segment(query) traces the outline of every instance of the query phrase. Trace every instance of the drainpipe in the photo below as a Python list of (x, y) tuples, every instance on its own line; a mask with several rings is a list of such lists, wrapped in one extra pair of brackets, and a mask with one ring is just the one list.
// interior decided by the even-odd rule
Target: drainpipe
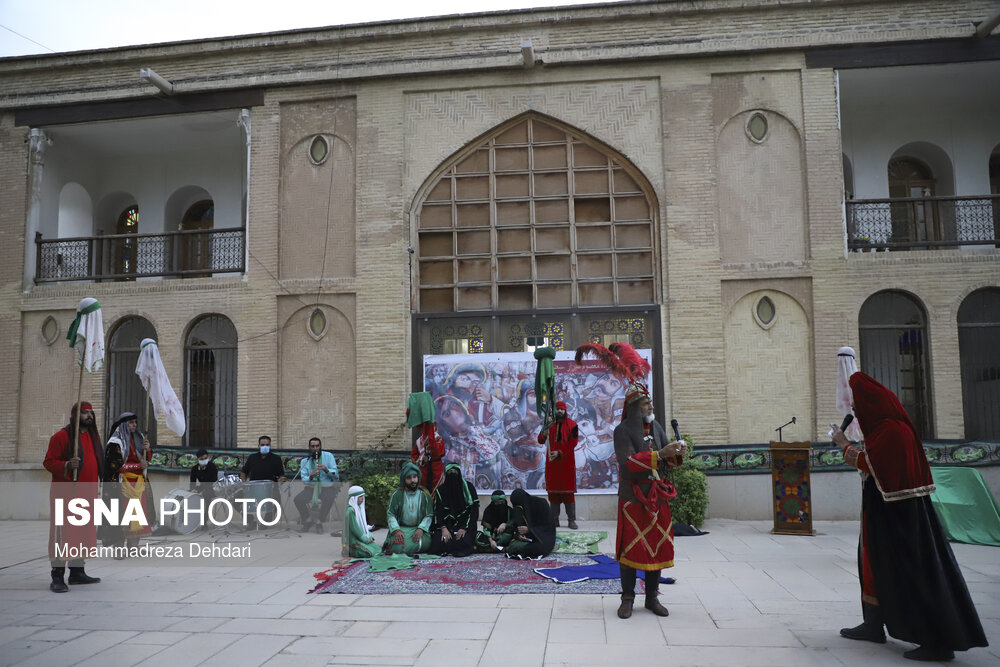
[(989, 36), (999, 23), (1000, 25), (1000, 9), (991, 16), (978, 25), (974, 36), (978, 39), (983, 39)]

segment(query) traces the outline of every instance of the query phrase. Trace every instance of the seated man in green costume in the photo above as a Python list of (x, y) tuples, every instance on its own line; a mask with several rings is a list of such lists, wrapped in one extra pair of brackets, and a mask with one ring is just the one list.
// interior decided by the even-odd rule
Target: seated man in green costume
[(363, 488), (359, 486), (351, 486), (349, 490), (348, 508), (345, 514), (345, 523), (343, 535), (348, 547), (348, 555), (352, 558), (370, 558), (379, 554), (380, 549), (375, 543), (375, 539), (371, 534), (367, 522), (365, 506), (365, 493)]
[(496, 490), (492, 493), (490, 503), (484, 511), (481, 522), (482, 528), (477, 534), (475, 540), (477, 552), (495, 552), (500, 547), (507, 546), (513, 535), (505, 531), (511, 519), (511, 508), (507, 501), (506, 496), (502, 490)]
[(432, 511), (432, 499), (427, 490), (419, 486), (420, 470), (413, 462), (405, 462), (400, 473), (400, 487), (393, 492), (386, 512), (389, 534), (383, 546), (383, 552), (397, 554), (403, 553), (407, 554), (426, 553), (430, 547), (431, 539), (429, 532), (433, 516)]

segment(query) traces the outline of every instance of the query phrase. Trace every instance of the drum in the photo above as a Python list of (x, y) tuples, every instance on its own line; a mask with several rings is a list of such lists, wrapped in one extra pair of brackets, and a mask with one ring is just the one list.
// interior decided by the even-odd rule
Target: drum
[(224, 474), (220, 472), (218, 481), (213, 484), (213, 489), (217, 495), (228, 498), (235, 498), (237, 493), (242, 487), (242, 482), (240, 476), (236, 474)]
[(161, 525), (183, 535), (191, 534), (201, 526), (200, 514), (191, 514), (185, 522), (185, 510), (189, 508), (193, 512), (203, 505), (203, 499), (199, 494), (176, 488), (171, 490), (164, 496), (164, 500), (171, 499), (177, 500), (180, 506), (177, 514), (168, 514), (161, 517)]
[[(258, 516), (258, 506), (261, 501), (269, 498), (273, 499), (277, 499), (277, 486), (275, 482), (268, 480), (258, 480), (254, 481), (248, 481), (243, 483), (243, 498), (252, 500), (246, 506), (247, 516)], [(274, 505), (269, 503), (264, 506), (264, 510), (268, 515), (274, 512)]]

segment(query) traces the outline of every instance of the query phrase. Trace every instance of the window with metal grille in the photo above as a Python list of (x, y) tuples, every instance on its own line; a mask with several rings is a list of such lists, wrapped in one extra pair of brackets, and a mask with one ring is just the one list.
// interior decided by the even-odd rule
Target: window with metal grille
[(143, 317), (131, 316), (123, 318), (115, 323), (108, 338), (107, 356), (108, 360), (106, 378), (107, 388), (103, 435), (106, 439), (109, 435), (108, 430), (122, 412), (132, 412), (137, 415), (140, 431), (147, 432), (151, 442), (156, 444), (156, 420), (150, 412), (148, 419), (148, 432), (146, 425), (146, 413), (149, 408), (146, 394), (135, 371), (140, 351), (140, 344), (143, 339), (148, 338), (156, 339), (156, 331), (152, 324)]
[(913, 296), (897, 291), (881, 291), (869, 297), (861, 307), (859, 319), (861, 370), (894, 392), (923, 438), (933, 437), (929, 380), (930, 370), (928, 362), (926, 316), (922, 305)]
[(417, 312), (432, 313), (490, 310), (498, 311), (648, 304), (656, 303), (654, 220), (656, 208), (649, 183), (634, 167), (595, 140), (552, 119), (530, 114), (496, 129), (491, 135), (457, 154), (425, 188), (416, 214), (418, 288), (414, 294)]
[(185, 444), (190, 447), (223, 448), (237, 448), (236, 409), (237, 367), (237, 332), (231, 321), (223, 315), (212, 314), (201, 318), (190, 328), (185, 345), (185, 405), (188, 422)]
[(1000, 343), (1000, 288), (985, 288), (974, 291), (963, 300), (958, 312), (958, 325), (965, 433), (967, 439), (1000, 441)]

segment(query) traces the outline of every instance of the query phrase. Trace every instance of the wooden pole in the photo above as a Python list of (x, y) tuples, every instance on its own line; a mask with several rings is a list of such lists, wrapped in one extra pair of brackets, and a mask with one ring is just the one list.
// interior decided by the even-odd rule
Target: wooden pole
[[(79, 458), (80, 433), (81, 405), (82, 387), (84, 368), (81, 362), (78, 384), (78, 390), (76, 402), (75, 430), (73, 454), (73, 458)], [(79, 468), (75, 468), (72, 473), (73, 482), (77, 482), (78, 476)], [(76, 354), (76, 348), (74, 347), (74, 354)]]

